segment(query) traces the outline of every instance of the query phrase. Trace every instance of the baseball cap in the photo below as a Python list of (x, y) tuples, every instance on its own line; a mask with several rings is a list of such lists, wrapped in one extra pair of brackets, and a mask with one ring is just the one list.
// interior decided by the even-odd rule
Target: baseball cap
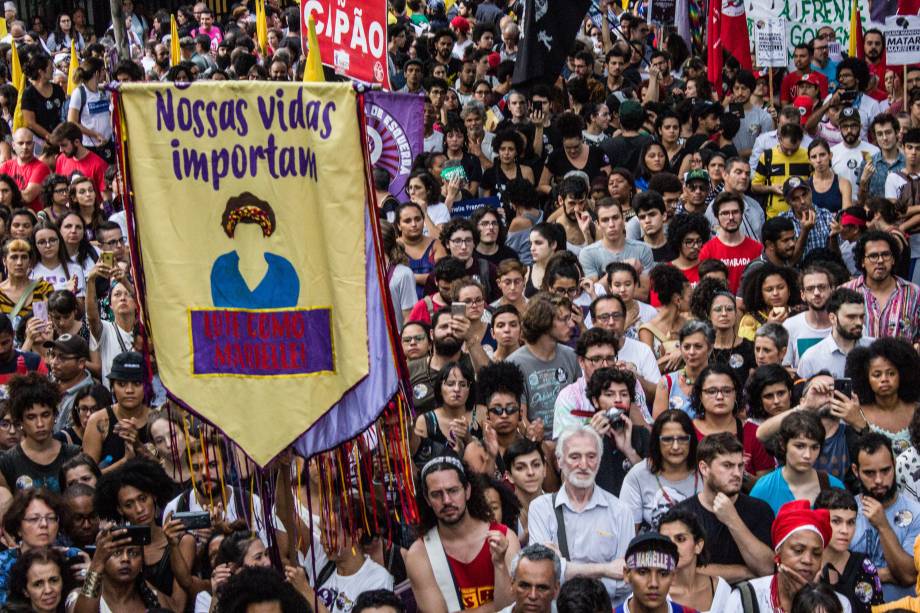
[(809, 119), (814, 107), (814, 102), (813, 97), (801, 95), (795, 97), (792, 104), (798, 110), (800, 117), (800, 123), (804, 124)]
[(788, 200), (794, 191), (798, 189), (805, 189), (811, 191), (809, 184), (801, 178), (796, 176), (788, 177), (783, 186), (783, 195), (784, 199)]
[(807, 83), (815, 86), (820, 88), (820, 80), (816, 72), (812, 72), (802, 75), (798, 82), (799, 83)]
[(710, 183), (710, 177), (708, 172), (704, 169), (695, 169), (689, 171), (684, 174), (684, 184), (687, 185), (693, 181), (702, 181), (706, 183)]
[(632, 119), (638, 119), (644, 117), (644, 110), (639, 102), (631, 99), (628, 99), (620, 103), (619, 114), (621, 121), (626, 121), (627, 123)]
[(630, 569), (647, 568), (654, 568), (671, 571), (675, 570), (679, 554), (676, 545), (668, 538), (655, 531), (650, 531), (635, 537), (630, 541), (625, 554), (625, 566)]
[(108, 374), (109, 379), (115, 381), (144, 382), (146, 378), (146, 365), (143, 357), (139, 352), (133, 351), (127, 351), (117, 355), (114, 359), (110, 370)]
[(47, 341), (42, 345), (46, 349), (54, 349), (66, 355), (89, 359), (90, 356), (88, 344), (83, 337), (67, 333), (61, 335), (56, 339), (52, 341)]
[(838, 124), (845, 122), (843, 121), (859, 123), (861, 125), (862, 122), (861, 117), (857, 109), (853, 107), (847, 106), (841, 110), (840, 115), (838, 119)]

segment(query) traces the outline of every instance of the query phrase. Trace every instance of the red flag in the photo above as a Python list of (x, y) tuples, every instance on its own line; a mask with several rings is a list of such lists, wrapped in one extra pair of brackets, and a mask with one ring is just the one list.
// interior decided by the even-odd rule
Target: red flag
[(920, 15), (920, 0), (898, 0), (898, 8), (897, 13), (903, 15)]
[(723, 52), (727, 53), (735, 58), (743, 69), (752, 70), (752, 63), (745, 11), (743, 0), (710, 0), (709, 10), (707, 22), (707, 45), (708, 49), (707, 76), (709, 80), (721, 94), (722, 88), (722, 76)]

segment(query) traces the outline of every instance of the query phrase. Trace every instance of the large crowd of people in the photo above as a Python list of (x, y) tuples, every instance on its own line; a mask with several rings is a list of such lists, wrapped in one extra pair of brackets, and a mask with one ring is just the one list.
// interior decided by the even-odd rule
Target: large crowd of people
[[(413, 419), (402, 425), (412, 458), (419, 521), (393, 503), (392, 484), (354, 480), (354, 466), (281, 456), (276, 487), (255, 491), (251, 467), (228, 441), (170, 402), (155, 372), (154, 339), (145, 339), (132, 270), (107, 81), (302, 80), (301, 7), (266, 1), (267, 46), (259, 48), (254, 5), (236, 1), (221, 15), (202, 2), (177, 9), (180, 60), (170, 61), (170, 13), (123, 0), (128, 59), (118, 59), (114, 27), (92, 27), (84, 10), (22, 18), (15, 2), (4, 2), (7, 37), (0, 39), (0, 385), (0, 604), (12, 611), (377, 612), (587, 613), (916, 611), (920, 539), (920, 66), (886, 67), (883, 32), (869, 28), (859, 57), (830, 57), (836, 33), (829, 25), (792, 49), (789, 69), (749, 71), (728, 56), (721, 75), (707, 80), (705, 50), (616, 3), (600, 0), (600, 19), (587, 14), (560, 72), (520, 87), (513, 80), (523, 41), (521, 0), (389, 0), (388, 57), (391, 89), (424, 98), (424, 146), (401, 193), (390, 193), (390, 173), (373, 168), (389, 290), (408, 370)], [(14, 44), (27, 80), (21, 97), (10, 81)], [(66, 95), (71, 43), (80, 57), (72, 95)]]

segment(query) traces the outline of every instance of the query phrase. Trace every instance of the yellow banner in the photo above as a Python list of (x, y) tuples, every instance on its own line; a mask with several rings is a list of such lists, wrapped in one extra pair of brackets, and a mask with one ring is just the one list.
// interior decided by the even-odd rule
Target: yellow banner
[(160, 376), (168, 391), (225, 432), (262, 466), (297, 438), (368, 373), (365, 260), (365, 180), (355, 94), (350, 84), (225, 81), (178, 87), (174, 84), (135, 84), (123, 86), (120, 93), (127, 131), (127, 155), (134, 196), (136, 229), (140, 250), (146, 312)]

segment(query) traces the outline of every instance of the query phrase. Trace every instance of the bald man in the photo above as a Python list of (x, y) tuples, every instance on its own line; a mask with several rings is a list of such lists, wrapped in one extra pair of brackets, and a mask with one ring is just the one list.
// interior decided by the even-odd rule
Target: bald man
[(49, 167), (34, 155), (34, 134), (27, 128), (18, 128), (13, 135), (13, 143), (14, 157), (0, 165), (0, 173), (7, 174), (13, 178), (21, 192), (23, 204), (38, 212), (43, 208), (39, 197), (42, 189), (42, 182), (50, 173)]

